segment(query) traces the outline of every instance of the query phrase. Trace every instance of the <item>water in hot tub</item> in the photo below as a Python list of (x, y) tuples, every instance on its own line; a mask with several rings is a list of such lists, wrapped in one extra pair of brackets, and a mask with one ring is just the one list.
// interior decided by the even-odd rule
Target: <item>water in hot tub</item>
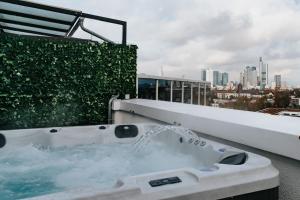
[(1, 200), (8, 200), (32, 197), (57, 192), (80, 187), (112, 187), (118, 179), (123, 177), (145, 173), (185, 167), (192, 167), (199, 168), (202, 164), (192, 156), (168, 149), (165, 145), (158, 142), (152, 142), (140, 151), (133, 151), (134, 147), (130, 144), (115, 144), (101, 145), (97, 144), (51, 149), (46, 149), (33, 146), (28, 146), (22, 147), (12, 150), (2, 151), (0, 155), (0, 194)]

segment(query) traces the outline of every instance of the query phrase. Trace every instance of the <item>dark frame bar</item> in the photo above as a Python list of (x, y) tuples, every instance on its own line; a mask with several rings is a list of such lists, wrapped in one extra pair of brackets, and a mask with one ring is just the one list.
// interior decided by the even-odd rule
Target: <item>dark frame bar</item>
[(61, 8), (43, 4), (40, 4), (32, 2), (20, 0), (1, 0), (2, 2), (14, 4), (22, 6), (35, 8), (50, 11), (57, 12), (70, 15), (78, 15), (82, 12), (80, 11), (79, 11), (68, 9)]
[(10, 15), (21, 17), (33, 19), (44, 21), (56, 23), (60, 24), (69, 25), (69, 26), (72, 25), (72, 22), (56, 19), (50, 18), (34, 15), (23, 13), (12, 11), (11, 11), (0, 9), (0, 13)]
[(16, 31), (21, 32), (29, 33), (34, 34), (47, 36), (54, 37), (62, 37), (61, 35), (57, 35), (48, 33), (46, 33), (35, 31), (22, 29), (10, 27), (0, 25), (0, 29)]
[(68, 37), (72, 37), (75, 32), (76, 32), (80, 25), (80, 20), (78, 16), (76, 20), (77, 20), (74, 25), (74, 26), (70, 28), (70, 29), (66, 35)]
[(90, 19), (99, 20), (97, 21), (102, 21), (115, 24), (118, 24), (122, 26), (122, 44), (125, 45), (127, 44), (127, 22), (125, 21), (109, 18), (104, 17), (90, 14), (84, 13), (82, 13), (81, 16), (82, 17)]
[(24, 22), (17, 21), (13, 20), (3, 19), (0, 18), (0, 22), (11, 24), (13, 24), (25, 26), (37, 28), (49, 30), (60, 32), (66, 33), (64, 32), (68, 31), (68, 29), (64, 29), (58, 28), (47, 26), (40, 25)]
[(72, 23), (73, 25), (72, 27), (71, 25), (66, 34), (67, 37), (71, 37), (76, 31), (78, 29), (79, 25), (78, 22), (79, 24), (79, 18), (81, 17), (77, 16), (76, 16)]

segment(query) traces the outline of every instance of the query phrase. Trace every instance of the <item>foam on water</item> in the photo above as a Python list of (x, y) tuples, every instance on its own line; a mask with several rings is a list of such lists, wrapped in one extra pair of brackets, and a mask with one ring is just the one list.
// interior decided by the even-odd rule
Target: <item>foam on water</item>
[(184, 154), (167, 147), (163, 144), (158, 142), (148, 142), (146, 146), (137, 148), (140, 150), (135, 151), (135, 147), (130, 144), (117, 144), (101, 145), (97, 144), (53, 149), (44, 149), (32, 146), (27, 146), (16, 149), (1, 152), (0, 157), (0, 194), (1, 200), (7, 200), (25, 198), (62, 191), (79, 187), (112, 187), (116, 182), (120, 178), (133, 175), (185, 167), (201, 168), (201, 164), (199, 160), (190, 155)]

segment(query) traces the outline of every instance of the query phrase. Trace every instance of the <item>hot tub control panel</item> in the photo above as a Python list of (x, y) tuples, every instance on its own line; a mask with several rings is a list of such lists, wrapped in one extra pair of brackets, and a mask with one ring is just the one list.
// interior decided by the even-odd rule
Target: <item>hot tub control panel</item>
[(156, 187), (166, 185), (178, 183), (182, 182), (180, 178), (178, 177), (169, 177), (171, 178), (167, 178), (154, 180), (149, 181), (149, 183), (151, 186), (152, 187)]

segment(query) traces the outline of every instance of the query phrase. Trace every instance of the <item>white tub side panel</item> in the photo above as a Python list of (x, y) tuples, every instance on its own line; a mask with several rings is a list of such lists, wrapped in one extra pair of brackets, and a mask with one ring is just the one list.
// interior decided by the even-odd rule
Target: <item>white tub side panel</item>
[[(242, 111), (236, 112), (227, 108), (226, 112), (233, 114), (226, 119), (224, 117), (218, 117), (226, 109), (212, 109), (209, 117), (205, 116), (210, 111), (206, 106), (203, 111), (203, 106), (197, 106), (177, 103), (167, 102), (144, 100), (137, 99), (137, 100), (122, 101), (120, 105), (120, 110), (125, 111), (133, 111), (137, 114), (146, 117), (159, 120), (171, 124), (178, 124), (196, 131), (224, 139), (236, 142), (250, 146), (295, 159), (300, 160), (300, 156), (299, 152), (300, 148), (300, 142), (299, 138), (300, 134), (300, 119), (296, 119), (292, 118), (287, 120), (285, 117), (279, 118), (274, 118), (273, 116), (265, 115), (261, 116), (261, 113), (256, 113), (249, 115), (249, 112), (242, 113)], [(266, 118), (265, 127), (263, 124), (263, 118)], [(245, 122), (242, 120), (249, 120), (253, 123)], [(216, 115), (215, 119), (210, 116)], [(259, 114), (256, 120), (256, 114)], [(247, 117), (243, 116), (243, 114), (247, 115)], [(258, 123), (254, 122), (258, 119)], [(280, 127), (278, 126), (288, 126), (286, 127)], [(278, 128), (275, 130), (274, 127)]]

